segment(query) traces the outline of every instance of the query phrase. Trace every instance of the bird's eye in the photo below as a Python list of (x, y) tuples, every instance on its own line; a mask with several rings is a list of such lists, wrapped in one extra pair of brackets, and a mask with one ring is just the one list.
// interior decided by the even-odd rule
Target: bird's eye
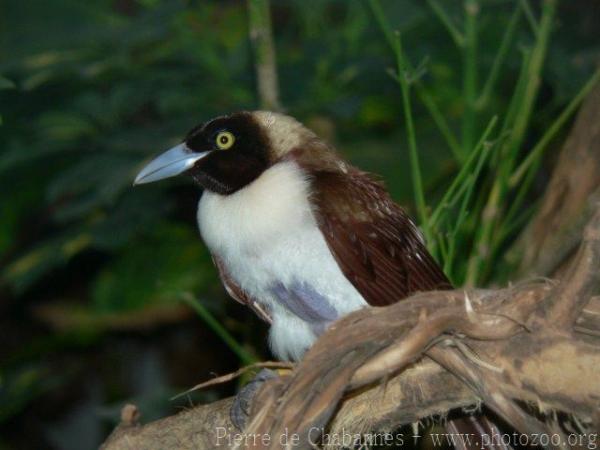
[(231, 132), (227, 131), (222, 131), (217, 134), (215, 141), (218, 148), (222, 150), (226, 150), (232, 147), (235, 141), (235, 136)]

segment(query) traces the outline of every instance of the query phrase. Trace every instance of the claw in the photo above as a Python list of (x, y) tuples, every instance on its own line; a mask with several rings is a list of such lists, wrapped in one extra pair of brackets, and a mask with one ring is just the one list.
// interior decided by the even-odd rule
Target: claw
[(257, 373), (255, 377), (238, 392), (234, 400), (230, 410), (230, 418), (233, 424), (238, 430), (243, 431), (246, 427), (253, 399), (265, 381), (274, 378), (278, 376), (277, 372), (269, 369), (263, 369)]

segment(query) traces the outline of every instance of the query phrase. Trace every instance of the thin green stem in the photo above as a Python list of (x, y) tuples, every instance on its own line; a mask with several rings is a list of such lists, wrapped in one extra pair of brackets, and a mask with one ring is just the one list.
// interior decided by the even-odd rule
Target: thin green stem
[(500, 202), (500, 184), (494, 183), (490, 192), (486, 206), (483, 210), (482, 217), (482, 222), (476, 243), (474, 247), (473, 252), (468, 262), (467, 273), (465, 282), (467, 286), (474, 286), (479, 281), (479, 277), (483, 267), (483, 263), (489, 255), (489, 242), (495, 222), (497, 212), (492, 208), (497, 206)]
[(525, 14), (525, 16), (535, 36), (539, 34), (540, 27), (535, 17), (528, 0), (519, 0), (521, 6)]
[(413, 189), (417, 211), (424, 235), (427, 242), (433, 242), (431, 234), (424, 194), (417, 146), (413, 120), (410, 92), (410, 83), (408, 77), (410, 66), (403, 53), (401, 38), (399, 33), (394, 34), (391, 30), (380, 4), (378, 0), (369, 0), (370, 7), (396, 58), (397, 74), (396, 78), (401, 88), (403, 108), (409, 148), (409, 155), (411, 170)]
[(448, 255), (447, 240), (444, 235), (439, 235), (438, 244), (440, 249), (440, 253), (442, 261), (444, 261), (444, 272), (449, 276), (449, 272), (445, 269), (445, 262), (449, 260)]
[(428, 4), (434, 13), (445, 27), (453, 40), (455, 44), (458, 48), (462, 48), (464, 46), (465, 38), (462, 34), (457, 28), (454, 24), (452, 20), (448, 15), (441, 5), (435, 0), (427, 0)]
[(539, 87), (541, 71), (546, 52), (556, 6), (556, 0), (544, 0), (541, 22), (535, 45), (528, 60), (524, 79), (523, 94), (512, 98), (517, 99), (518, 103), (512, 103), (511, 108), (514, 113), (514, 119), (510, 127), (509, 122), (505, 121), (505, 129), (511, 128), (510, 135), (502, 149), (498, 162), (499, 164), (487, 202), (483, 211), (482, 222), (477, 233), (473, 255), (469, 259), (466, 279), (467, 285), (471, 286), (481, 281), (482, 273), (488, 272), (484, 266), (490, 262), (491, 249), (494, 244), (493, 239), (501, 235), (497, 229), (501, 214), (503, 202), (507, 195), (509, 178), (513, 170), (515, 161), (523, 140)]
[(484, 144), (498, 121), (495, 115), (486, 128), (480, 140), (459, 172), (456, 176), (433, 212), (430, 217), (430, 223), (433, 229), (437, 226), (443, 212), (450, 207), (454, 202), (453, 198), (457, 197), (457, 193), (464, 187), (465, 182), (473, 170), (474, 163), (478, 160), (478, 156), (484, 147)]
[(452, 230), (449, 234), (449, 240), (447, 257), (444, 261), (444, 269), (446, 273), (453, 273), (453, 261), (458, 238), (458, 234), (468, 214), (468, 210), (475, 187), (475, 185), (492, 149), (493, 145), (487, 143), (488, 138), (495, 127), (497, 122), (497, 116), (494, 116), (490, 121), (472, 154), (479, 154), (474, 170), (470, 171), (465, 184), (467, 188), (461, 204), (456, 222)]
[[(490, 257), (495, 258), (500, 250), (503, 243), (517, 230), (524, 226), (525, 222), (533, 216), (533, 212), (537, 209), (539, 200), (530, 205), (517, 216), (512, 216), (510, 220), (506, 220), (499, 229), (498, 234), (499, 234), (498, 238), (494, 240), (490, 253)], [(491, 265), (487, 265), (483, 274), (484, 277), (489, 276), (493, 269)], [(518, 212), (517, 207), (514, 212)], [(534, 176), (534, 173), (530, 174)]]
[[(461, 198), (464, 198), (464, 195), (468, 190), (470, 186), (469, 181), (471, 177), (470, 171), (466, 176), (465, 180), (460, 183), (458, 190), (454, 194), (451, 199), (448, 200), (445, 206), (445, 210), (450, 210), (454, 208)], [(441, 228), (441, 223), (440, 226)]]
[[(444, 272), (450, 276), (453, 282), (455, 277), (453, 276), (454, 268), (454, 256), (458, 241), (458, 232), (467, 216), (467, 209), (468, 197), (464, 195), (460, 210), (455, 226), (456, 224), (455, 230), (448, 235), (448, 249), (446, 257), (444, 260)], [(475, 182), (475, 177), (469, 176), (469, 189), (471, 189)]]
[(505, 31), (503, 35), (502, 40), (495, 57), (489, 74), (484, 84), (484, 86), (480, 95), (476, 102), (476, 109), (481, 110), (488, 104), (492, 91), (494, 88), (499, 77), (500, 70), (505, 61), (514, 37), (517, 25), (521, 16), (521, 8), (518, 4), (514, 10)]
[(494, 254), (499, 250), (498, 246), (507, 238), (518, 230), (527, 223), (527, 218), (529, 218), (533, 215), (537, 208), (540, 201), (538, 198), (533, 204), (528, 206), (529, 207), (522, 211), (520, 215), (516, 214), (520, 208), (515, 208), (515, 213), (506, 223), (501, 230), (501, 238), (497, 242), (497, 246), (493, 250)]
[(522, 60), (518, 78), (507, 110), (504, 118), (501, 134), (507, 134), (511, 133), (511, 129), (521, 104), (523, 98), (525, 87), (528, 81), (527, 79), (528, 75), (528, 69), (531, 58), (531, 49), (524, 49), (522, 53)]
[(392, 31), (388, 23), (380, 3), (379, 4), (379, 0), (367, 0), (378, 24), (390, 46), (393, 50), (395, 54), (397, 53), (396, 48), (396, 40)]
[(182, 300), (192, 308), (208, 326), (238, 357), (244, 365), (249, 365), (259, 361), (241, 345), (236, 340), (206, 308), (196, 299), (190, 294), (187, 293), (182, 295)]
[(599, 68), (580, 90), (577, 95), (573, 98), (555, 121), (551, 125), (531, 151), (515, 171), (509, 180), (509, 186), (514, 187), (520, 182), (535, 160), (539, 159), (547, 147), (548, 143), (553, 139), (566, 122), (570, 119), (582, 101), (589, 93), (600, 79), (600, 70)]
[(461, 147), (459, 143), (447, 122), (444, 116), (439, 109), (432, 97), (424, 87), (420, 81), (415, 84), (415, 89), (420, 99), (430, 114), (432, 118), (445, 140), (453, 155), (458, 163), (463, 163), (465, 158)]
[(501, 228), (511, 228), (513, 219), (518, 213), (524, 200), (526, 195), (529, 191), (529, 189), (535, 178), (535, 175), (542, 159), (538, 159), (533, 162), (532, 170), (528, 171), (517, 192), (505, 217)]
[[(464, 159), (461, 148), (456, 138), (452, 132), (445, 118), (437, 106), (435, 102), (422, 83), (417, 80), (415, 83), (415, 88), (418, 95), (430, 114), (457, 160), (461, 163)], [(388, 43), (394, 52), (397, 53), (395, 36), (388, 23), (384, 13), (378, 0), (367, 0), (376, 20)], [(404, 62), (410, 72), (414, 72), (414, 68), (406, 58)]]
[(402, 101), (409, 148), (409, 155), (415, 202), (421, 225), (427, 242), (431, 242), (432, 238), (430, 232), (429, 222), (422, 181), (421, 172), (412, 112), (410, 84), (408, 78), (408, 68), (404, 56), (402, 48), (401, 37), (399, 32), (396, 37), (396, 43), (395, 48), (398, 76), (398, 80), (401, 88), (402, 96)]
[(465, 14), (465, 36), (463, 50), (463, 93), (465, 108), (462, 124), (462, 140), (463, 154), (467, 155), (472, 150), (474, 142), (477, 118), (476, 110), (477, 82), (477, 22), (479, 7), (477, 0), (465, 0), (464, 4)]
[(512, 133), (512, 138), (510, 144), (512, 148), (511, 154), (514, 156), (520, 147), (525, 135), (526, 130), (538, 91), (541, 77), (540, 76), (544, 60), (546, 55), (551, 29), (556, 7), (556, 0), (544, 0), (543, 13), (540, 25), (540, 30), (536, 44), (532, 52), (528, 68), (527, 84), (524, 91), (523, 101), (516, 117)]

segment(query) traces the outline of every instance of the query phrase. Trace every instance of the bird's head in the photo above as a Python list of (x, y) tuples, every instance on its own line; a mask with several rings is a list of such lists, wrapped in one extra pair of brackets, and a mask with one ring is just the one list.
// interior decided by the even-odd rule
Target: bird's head
[(301, 144), (315, 137), (313, 133), (293, 118), (277, 113), (262, 111), (241, 112), (219, 117), (195, 127), (188, 133), (183, 142), (161, 154), (145, 166), (136, 177), (134, 184), (143, 184), (182, 174), (189, 175), (205, 189), (224, 195), (231, 194), (244, 187), (260, 176), (263, 172)]

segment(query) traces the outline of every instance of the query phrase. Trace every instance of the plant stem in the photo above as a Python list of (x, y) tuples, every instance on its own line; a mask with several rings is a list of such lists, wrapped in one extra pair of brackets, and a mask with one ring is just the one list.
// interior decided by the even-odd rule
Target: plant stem
[(410, 83), (408, 79), (408, 68), (403, 53), (400, 33), (397, 32), (395, 50), (398, 75), (398, 80), (401, 88), (403, 108), (407, 133), (411, 171), (415, 201), (420, 222), (425, 236), (426, 242), (433, 242), (430, 230), (428, 215), (424, 194), (415, 132), (413, 118), (411, 100)]
[(510, 137), (511, 129), (521, 104), (528, 79), (528, 69), (531, 58), (531, 49), (522, 49), (522, 60), (517, 80), (506, 112), (504, 116), (502, 129), (501, 130), (501, 134)]
[[(456, 138), (450, 128), (444, 116), (440, 111), (432, 97), (420, 81), (415, 81), (415, 88), (417, 93), (438, 127), (458, 162), (462, 162), (464, 158), (462, 152), (462, 150)], [(369, 0), (369, 4), (377, 22), (391, 48), (395, 51), (395, 39), (383, 12), (380, 3), (376, 0)], [(410, 72), (414, 72), (414, 68), (406, 58), (404, 62)]]
[(433, 242), (424, 194), (413, 120), (410, 93), (410, 83), (408, 77), (409, 72), (411, 68), (403, 53), (400, 33), (394, 34), (391, 30), (380, 4), (378, 0), (369, 0), (370, 7), (396, 58), (397, 74), (396, 78), (401, 88), (403, 108), (409, 148), (409, 156), (410, 160), (413, 189), (417, 211), (425, 239), (432, 246)]
[(471, 151), (473, 147), (476, 127), (476, 118), (477, 74), (477, 20), (479, 9), (478, 0), (465, 0), (464, 4), (465, 14), (465, 37), (463, 49), (463, 94), (465, 105), (462, 124), (462, 143), (463, 155), (468, 155)]
[(478, 160), (478, 156), (484, 147), (483, 146), (497, 122), (497, 118), (495, 115), (486, 128), (479, 142), (468, 158), (459, 172), (456, 176), (433, 212), (430, 217), (430, 223), (432, 228), (436, 228), (437, 225), (444, 210), (451, 206), (455, 201), (454, 197), (458, 195), (469, 176), (473, 170), (473, 164)]
[(535, 177), (535, 175), (542, 159), (538, 159), (533, 162), (532, 170), (528, 171), (520, 187), (511, 203), (511, 205), (503, 220), (503, 226), (501, 227), (503, 230), (503, 234), (509, 234), (504, 229), (509, 229), (513, 228), (512, 221), (519, 211), (520, 207), (524, 200), (527, 192)]
[[(525, 88), (523, 102), (515, 120), (510, 145), (516, 149), (520, 148), (528, 124), (539, 87), (541, 70), (546, 54), (548, 43), (556, 6), (556, 0), (544, 0), (543, 12), (537, 41), (531, 55), (528, 70), (528, 82)], [(516, 153), (513, 149), (513, 154)]]
[(489, 137), (496, 125), (498, 117), (494, 116), (490, 121), (475, 148), (472, 153), (475, 155), (479, 154), (475, 168), (469, 171), (469, 175), (467, 179), (467, 188), (460, 207), (457, 220), (452, 230), (449, 234), (448, 257), (444, 266), (447, 273), (452, 271), (452, 265), (458, 237), (458, 233), (467, 215), (467, 209), (471, 201), (472, 196), (475, 189), (475, 184), (478, 180), (481, 172), (493, 146), (487, 142)]
[(481, 93), (476, 103), (476, 109), (481, 110), (487, 105), (492, 91), (498, 79), (500, 73), (500, 69), (505, 61), (516, 31), (516, 25), (518, 24), (521, 14), (521, 7), (517, 5), (510, 19), (502, 38), (502, 40), (495, 57), (491, 68)]
[(600, 79), (600, 70), (599, 68), (580, 90), (576, 96), (571, 100), (567, 106), (555, 121), (551, 125), (544, 134), (528, 155), (518, 167), (509, 180), (509, 187), (515, 187), (521, 180), (534, 161), (541, 157), (548, 144), (567, 121), (573, 114), (582, 101), (593, 88)]
[(249, 29), (250, 38), (253, 45), (255, 56), (255, 64), (260, 107), (267, 110), (281, 110), (281, 106), (279, 100), (279, 92), (278, 79), (276, 67), (276, 57), (272, 35), (272, 28), (270, 15), (269, 0), (247, 0)]
[(457, 29), (452, 20), (448, 15), (441, 5), (435, 0), (427, 0), (428, 4), (434, 13), (445, 27), (453, 40), (455, 44), (458, 48), (462, 48), (464, 44), (465, 39), (461, 32)]
[(519, 0), (520, 4), (522, 8), (525, 13), (525, 16), (535, 36), (537, 36), (539, 32), (539, 25), (534, 15), (528, 0)]
[(439, 109), (432, 97), (420, 81), (415, 82), (415, 89), (420, 99), (430, 114), (437, 127), (444, 138), (454, 157), (458, 163), (464, 163), (464, 158), (461, 146), (449, 126), (444, 116)]
[[(440, 251), (440, 256), (442, 261), (444, 261), (444, 271), (447, 276), (450, 277), (450, 275), (448, 271), (446, 271), (445, 265), (445, 261), (449, 261), (448, 254), (447, 243), (445, 237), (446, 236), (440, 235), (439, 236), (438, 240), (437, 240)], [(455, 281), (451, 279), (451, 282)]]
[(473, 255), (469, 259), (466, 280), (467, 286), (472, 286), (480, 281), (481, 274), (485, 272), (484, 266), (490, 257), (493, 237), (503, 235), (496, 229), (501, 216), (502, 202), (505, 198), (508, 190), (508, 181), (514, 167), (515, 160), (522, 143), (539, 87), (541, 70), (546, 53), (552, 22), (556, 7), (556, 0), (544, 0), (542, 15), (539, 32), (525, 71), (523, 94), (512, 98), (520, 102), (511, 105), (511, 109), (514, 114), (514, 120), (511, 127), (506, 121), (504, 129), (511, 128), (510, 136), (503, 147), (500, 156), (499, 164), (487, 202), (483, 211), (482, 222), (478, 231)]
[(379, 0), (368, 0), (368, 2), (374, 15), (377, 22), (385, 37), (393, 51), (396, 57), (397, 51), (397, 39), (395, 38), (393, 33), (386, 18), (380, 3)]
[(183, 301), (191, 307), (209, 327), (238, 357), (244, 365), (249, 365), (258, 361), (257, 359), (235, 340), (235, 339), (205, 307), (189, 293), (185, 293), (181, 297)]

